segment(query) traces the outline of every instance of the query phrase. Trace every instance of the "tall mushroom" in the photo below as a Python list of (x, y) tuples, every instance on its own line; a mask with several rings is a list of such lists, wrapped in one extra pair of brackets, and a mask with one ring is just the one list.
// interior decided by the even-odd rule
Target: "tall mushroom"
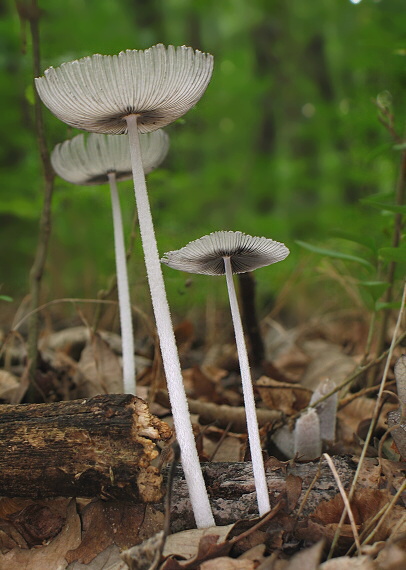
[(93, 132), (116, 134), (128, 132), (129, 136), (135, 193), (142, 241), (149, 284), (175, 427), (180, 448), (182, 461), (197, 527), (213, 526), (214, 521), (196, 449), (182, 377), (178, 354), (164, 284), (141, 160), (139, 133), (145, 133), (167, 125), (180, 117), (196, 104), (204, 92), (211, 78), (213, 63), (212, 56), (185, 46), (177, 47), (159, 44), (146, 50), (128, 50), (114, 56), (95, 55), (47, 69), (43, 77), (36, 78), (36, 88), (44, 104), (60, 119), (71, 126)]
[[(117, 186), (117, 181), (126, 180), (132, 178), (132, 170), (128, 136), (123, 134), (119, 136), (96, 134), (90, 134), (87, 138), (81, 133), (72, 139), (56, 145), (51, 154), (51, 163), (56, 173), (62, 178), (74, 184), (83, 185), (96, 185), (109, 183), (112, 207), (116, 266), (123, 360), (123, 388), (125, 393), (135, 393), (135, 371), (132, 317), (127, 270), (123, 227), (121, 210)], [(169, 144), (169, 138), (163, 130), (159, 130), (145, 134), (140, 137), (143, 170), (146, 175), (159, 165), (166, 156)]]
[(247, 427), (259, 510), (261, 515), (270, 510), (270, 505), (259, 433), (251, 375), (241, 319), (233, 279), (233, 274), (247, 272), (285, 259), (290, 252), (284, 244), (262, 237), (253, 237), (242, 232), (218, 231), (191, 242), (179, 250), (165, 253), (161, 261), (170, 267), (187, 272), (212, 275), (226, 275), (226, 279), (239, 360), (246, 414)]

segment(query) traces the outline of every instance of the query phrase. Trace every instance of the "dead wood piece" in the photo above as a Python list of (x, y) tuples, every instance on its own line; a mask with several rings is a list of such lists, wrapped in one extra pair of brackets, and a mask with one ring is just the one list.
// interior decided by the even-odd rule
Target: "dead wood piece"
[(162, 478), (157, 468), (151, 466), (151, 461), (158, 455), (154, 442), (167, 439), (172, 435), (169, 426), (150, 414), (147, 403), (133, 395), (102, 395), (87, 399), (45, 404), (0, 405), (0, 496), (40, 498), (61, 496), (68, 497), (98, 497), (139, 502), (156, 502), (162, 498)]
[[(253, 518), (258, 516), (258, 510), (251, 462), (222, 463), (203, 463), (202, 468), (209, 494), (214, 517), (217, 525), (227, 525), (246, 518)], [(271, 503), (271, 507), (275, 506), (279, 500), (283, 499), (287, 505), (291, 503), (289, 485), (290, 475), (301, 478), (301, 492), (293, 512), (293, 516), (297, 513), (300, 505), (319, 469), (319, 460), (306, 463), (281, 464), (282, 468), (267, 469), (266, 474)], [(186, 484), (181, 466), (177, 466), (174, 479), (171, 501), (171, 531), (175, 532), (190, 529), (195, 527)], [(336, 483), (328, 465), (324, 462), (321, 467), (320, 474), (308, 496), (301, 516), (306, 517), (315, 510), (319, 503), (330, 500), (339, 492)], [(335, 456), (334, 463), (344, 487), (348, 488), (353, 478), (357, 465), (349, 456)], [(372, 458), (365, 463), (372, 470), (376, 461)], [(157, 509), (162, 510), (162, 505), (154, 505)], [(164, 482), (168, 472), (164, 471)]]

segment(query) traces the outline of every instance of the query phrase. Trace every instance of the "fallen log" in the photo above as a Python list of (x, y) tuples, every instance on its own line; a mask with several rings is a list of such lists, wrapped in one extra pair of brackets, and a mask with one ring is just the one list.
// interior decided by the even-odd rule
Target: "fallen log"
[[(106, 500), (123, 501), (127, 504), (152, 503), (151, 508), (163, 512), (162, 500), (167, 482), (168, 468), (163, 469), (161, 474), (150, 462), (157, 456), (155, 441), (168, 439), (172, 434), (169, 426), (149, 413), (147, 403), (131, 395), (103, 395), (88, 399), (48, 404), (0, 405), (0, 496), (39, 499), (58, 497), (98, 497)], [(217, 525), (222, 525), (257, 516), (257, 505), (251, 462), (224, 463), (212, 462), (201, 464)], [(292, 480), (297, 494), (297, 510), (313, 480), (314, 484), (307, 498), (303, 512), (304, 516), (313, 511), (321, 501), (332, 499), (338, 492), (335, 480), (327, 464), (317, 461), (305, 463), (281, 462), (270, 459), (267, 464), (267, 480), (272, 506), (281, 498), (292, 502)], [(171, 527), (173, 532), (195, 527), (187, 486), (181, 466), (175, 466), (171, 498)], [(348, 488), (356, 470), (356, 461), (346, 456), (335, 456), (333, 459), (344, 488)], [(364, 467), (366, 480), (377, 473), (376, 459), (366, 459)]]
[[(339, 492), (335, 480), (329, 467), (324, 460), (321, 464), (318, 460), (305, 463), (283, 462), (270, 458), (266, 472), (267, 483), (272, 507), (282, 498), (292, 512), (297, 513), (301, 503), (310, 487), (312, 487), (303, 506), (302, 515), (306, 517), (315, 510), (320, 502), (330, 500)], [(258, 509), (251, 462), (213, 463), (202, 463), (202, 468), (215, 520), (217, 525), (228, 525), (243, 519), (258, 517)], [(195, 528), (194, 521), (186, 484), (181, 466), (176, 465), (171, 498), (171, 531), (175, 532)], [(348, 489), (354, 476), (358, 463), (349, 456), (334, 456), (333, 461), (343, 486)], [(377, 460), (368, 458), (365, 462), (363, 471), (367, 480), (377, 469)], [(167, 482), (168, 470), (164, 469), (164, 486)], [(162, 505), (153, 505), (157, 509), (163, 511)]]
[(27, 497), (37, 499), (53, 497), (100, 497), (105, 499), (128, 500), (135, 502), (158, 502), (163, 496), (162, 477), (157, 468), (151, 465), (151, 461), (158, 455), (155, 442), (171, 438), (170, 426), (150, 414), (147, 404), (139, 398), (130, 395), (112, 394), (86, 399), (45, 404), (0, 405), (0, 496), (11, 497)]

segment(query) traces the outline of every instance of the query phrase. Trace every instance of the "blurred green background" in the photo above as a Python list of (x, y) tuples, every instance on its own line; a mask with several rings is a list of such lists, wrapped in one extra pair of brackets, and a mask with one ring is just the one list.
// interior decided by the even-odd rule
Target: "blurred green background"
[[(261, 315), (271, 310), (280, 291), (284, 291), (286, 302), (298, 319), (324, 307), (347, 302), (340, 297), (343, 288), (320, 269), (321, 258), (299, 247), (295, 242), (301, 240), (351, 253), (369, 256), (362, 246), (338, 238), (336, 230), (345, 230), (357, 236), (369, 236), (379, 246), (390, 245), (392, 214), (359, 203), (359, 199), (378, 193), (393, 192), (398, 174), (400, 153), (394, 149), (390, 135), (378, 120), (377, 97), (394, 111), (396, 129), (403, 135), (405, 119), (406, 10), (404, 0), (363, 0), (356, 5), (348, 0), (251, 0), (130, 0), (41, 0), (41, 29), (42, 69), (95, 53), (113, 54), (126, 49), (145, 49), (156, 43), (188, 45), (215, 55), (213, 79), (197, 107), (167, 129), (172, 144), (162, 168), (148, 176), (148, 184), (159, 249), (164, 253), (212, 231), (223, 229), (239, 230), (285, 242), (292, 252), (285, 262), (256, 271)], [(14, 2), (8, 1), (0, 8), (1, 117), (0, 254), (0, 294), (14, 298), (14, 306), (1, 302), (2, 313), (9, 316), (28, 291), (28, 274), (35, 252), (42, 201), (43, 183), (33, 124), (30, 30), (22, 28)], [(42, 296), (44, 302), (63, 297), (95, 297), (115, 272), (109, 187), (75, 187), (57, 178), (53, 203), (53, 226)], [(203, 307), (208, 291), (220, 306), (225, 298), (225, 285), (221, 279), (189, 276), (164, 267), (170, 303), (175, 313), (185, 316), (196, 307)], [(138, 237), (129, 266), (133, 302), (149, 312), (147, 285)], [(77, 133), (44, 110), (49, 148)], [(131, 183), (121, 183), (120, 191), (128, 237), (134, 212), (134, 199)], [(375, 277), (364, 268), (345, 263), (334, 267), (339, 272), (366, 272), (364, 278)]]

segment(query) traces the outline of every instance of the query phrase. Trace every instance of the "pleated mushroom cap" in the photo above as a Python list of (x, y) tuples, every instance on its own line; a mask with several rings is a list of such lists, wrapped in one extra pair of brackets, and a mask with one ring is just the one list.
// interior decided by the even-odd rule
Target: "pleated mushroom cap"
[(225, 274), (224, 257), (229, 257), (233, 274), (244, 273), (284, 260), (290, 252), (284, 244), (264, 237), (253, 237), (238, 231), (217, 231), (189, 243), (181, 249), (165, 253), (161, 262), (172, 268), (191, 273), (214, 275), (220, 275)]
[[(91, 134), (87, 137), (81, 133), (72, 139), (56, 145), (51, 154), (51, 163), (56, 173), (62, 178), (73, 184), (88, 185), (96, 185), (108, 183), (108, 172), (115, 172), (117, 182), (132, 178), (132, 169), (128, 137), (127, 135), (116, 136), (112, 135)], [(164, 159), (168, 151), (169, 145), (169, 137), (162, 129), (139, 136), (143, 169), (145, 174), (157, 168)]]
[(93, 132), (109, 134), (121, 134), (127, 131), (125, 116), (133, 114), (138, 115), (138, 128), (141, 133), (149, 132), (165, 126), (182, 116), (201, 98), (210, 80), (213, 67), (213, 56), (185, 46), (175, 47), (158, 44), (146, 50), (127, 50), (112, 56), (98, 54), (63, 64), (56, 68), (51, 67), (46, 70), (43, 76), (35, 79), (37, 91), (43, 102), (55, 116), (70, 126)]

